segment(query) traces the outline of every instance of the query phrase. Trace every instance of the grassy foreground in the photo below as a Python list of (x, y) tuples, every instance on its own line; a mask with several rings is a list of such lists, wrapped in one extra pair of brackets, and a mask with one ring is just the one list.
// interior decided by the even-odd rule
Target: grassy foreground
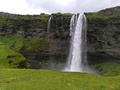
[(53, 71), (45, 70), (39, 70), (21, 69), (0, 69), (0, 90), (120, 90), (120, 76), (110, 77), (105, 77), (98, 75), (82, 73), (78, 73), (62, 72)]

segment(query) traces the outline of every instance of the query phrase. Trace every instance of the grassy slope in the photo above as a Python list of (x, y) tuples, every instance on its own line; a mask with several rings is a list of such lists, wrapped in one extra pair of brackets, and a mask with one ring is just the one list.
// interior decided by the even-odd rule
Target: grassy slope
[(11, 36), (13, 37), (8, 37), (0, 36), (0, 42), (5, 46), (8, 48), (11, 48), (15, 51), (19, 51), (22, 47), (24, 42), (24, 38), (21, 37), (16, 35)]
[(0, 44), (0, 68), (6, 68), (10, 67), (8, 68), (12, 67), (16, 68), (21, 66), (18, 65), (23, 62), (25, 62), (25, 58), (20, 54), (16, 52), (15, 52), (12, 50), (8, 48), (1, 43)]
[(7, 57), (6, 58), (7, 54), (6, 56), (7, 50), (6, 52), (7, 49), (2, 45), (0, 45), (0, 67), (10, 67), (10, 65), (8, 63), (6, 59)]
[[(99, 73), (97, 73), (102, 75), (109, 76), (110, 73), (112, 72), (113, 73), (113, 70), (114, 72), (119, 69), (120, 70), (120, 63), (116, 61), (116, 62), (115, 61), (112, 62), (112, 61), (111, 62), (98, 63), (99, 64), (91, 65), (91, 68), (93, 68), (100, 72)], [(114, 71), (115, 70), (115, 71)], [(118, 73), (119, 73), (119, 72)]]
[(120, 76), (112, 77), (104, 77), (97, 75), (81, 73), (77, 73), (61, 72), (52, 71), (44, 70), (30, 70), (6, 69), (0, 69), (0, 90), (120, 90)]

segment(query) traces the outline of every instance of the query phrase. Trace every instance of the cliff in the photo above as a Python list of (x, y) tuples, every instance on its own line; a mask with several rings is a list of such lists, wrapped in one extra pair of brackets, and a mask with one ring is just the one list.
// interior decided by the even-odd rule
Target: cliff
[[(50, 56), (48, 55), (57, 56), (61, 56), (61, 57), (65, 56), (67, 57), (69, 50), (69, 38), (70, 40), (69, 33), (69, 27), (70, 21), (72, 14), (68, 13), (63, 14), (59, 13), (49, 15), (43, 13), (39, 15), (15, 15), (1, 12), (0, 15), (0, 39), (1, 37), (8, 38), (5, 40), (7, 40), (9, 44), (7, 46), (11, 49), (22, 54), (27, 58), (31, 58), (35, 59), (40, 57), (43, 56)], [(87, 18), (87, 39), (88, 55), (88, 59), (89, 63), (93, 63), (106, 61), (113, 60), (119, 60), (120, 58), (120, 31), (120, 7), (114, 7), (97, 12), (93, 13), (85, 13)], [(50, 30), (48, 34), (47, 31), (48, 20), (51, 15), (52, 17), (51, 21)], [(6, 41), (0, 41), (2, 43), (6, 46)]]
[(120, 53), (119, 49), (120, 51), (119, 45), (120, 47), (120, 35), (119, 37), (120, 31), (120, 16), (119, 11), (120, 13), (120, 7), (116, 7), (114, 8), (110, 8), (100, 11), (96, 13), (89, 13), (87, 14), (88, 20), (88, 29), (87, 33), (88, 32), (87, 36), (88, 38), (88, 51), (91, 56), (92, 54), (92, 59), (98, 61), (104, 61), (108, 60), (107, 61), (116, 59), (116, 60), (118, 59), (119, 60)]

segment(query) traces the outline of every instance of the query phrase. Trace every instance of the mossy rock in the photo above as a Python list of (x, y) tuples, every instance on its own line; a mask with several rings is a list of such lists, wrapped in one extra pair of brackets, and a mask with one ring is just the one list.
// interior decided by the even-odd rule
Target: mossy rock
[(26, 68), (30, 67), (26, 61), (24, 60), (26, 60), (25, 57), (24, 57), (20, 54), (16, 52), (15, 52), (12, 50), (2, 45), (0, 45), (0, 68)]

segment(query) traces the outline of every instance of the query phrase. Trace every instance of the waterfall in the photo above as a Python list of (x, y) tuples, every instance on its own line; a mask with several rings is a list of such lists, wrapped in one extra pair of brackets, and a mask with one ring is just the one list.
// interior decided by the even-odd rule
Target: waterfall
[(86, 40), (87, 42), (86, 37), (86, 18), (84, 14), (82, 13), (78, 15), (78, 14), (73, 15), (70, 22), (70, 37), (71, 35), (70, 46), (71, 44), (70, 49), (68, 59), (67, 65), (65, 69), (65, 71), (71, 71), (80, 72), (84, 72), (86, 67), (86, 62), (87, 64), (86, 59), (87, 55), (86, 54)]
[(47, 33), (49, 33), (50, 29), (51, 22), (52, 16), (50, 16), (50, 17), (47, 24), (48, 24), (47, 27)]

